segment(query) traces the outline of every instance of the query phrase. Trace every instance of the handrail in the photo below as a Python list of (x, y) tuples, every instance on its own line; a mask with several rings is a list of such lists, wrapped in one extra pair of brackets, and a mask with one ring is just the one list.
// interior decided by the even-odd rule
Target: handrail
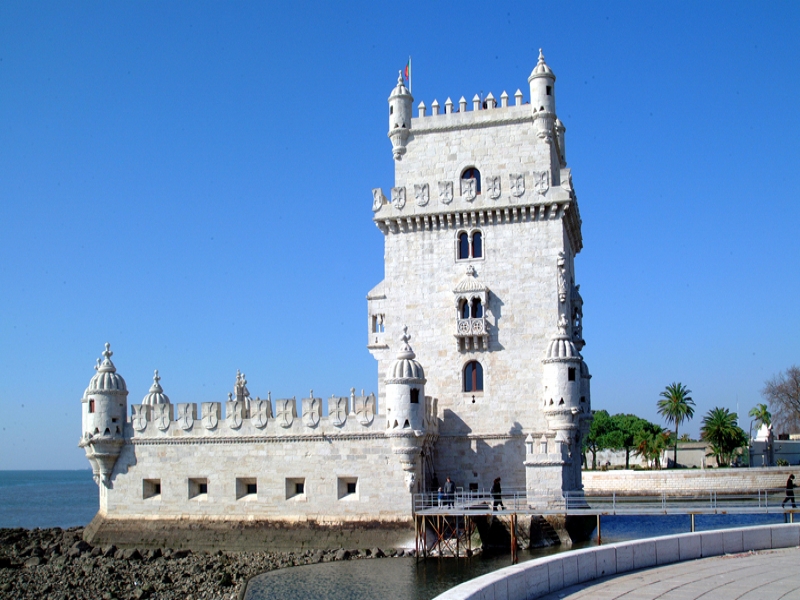
[(497, 495), (485, 490), (464, 491), (461, 487), (452, 495), (436, 492), (418, 493), (413, 495), (413, 513), (448, 514), (484, 514), (494, 512), (504, 513), (582, 515), (607, 514), (690, 514), (740, 512), (795, 512), (790, 502), (784, 508), (785, 488), (761, 488), (754, 493), (725, 493), (713, 490), (684, 490), (680, 493), (622, 494), (616, 491), (605, 494), (585, 494), (581, 492), (569, 492), (546, 495), (529, 494), (526, 490), (509, 490)]

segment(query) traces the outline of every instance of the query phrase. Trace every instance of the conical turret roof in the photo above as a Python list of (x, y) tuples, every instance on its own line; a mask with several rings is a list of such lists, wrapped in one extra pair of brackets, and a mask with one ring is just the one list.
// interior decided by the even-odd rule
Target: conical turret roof
[(154, 371), (153, 383), (148, 393), (142, 401), (142, 404), (152, 405), (163, 404), (170, 404), (169, 397), (163, 393), (163, 389), (160, 385), (160, 377), (157, 370)]
[(95, 367), (96, 373), (92, 378), (85, 392), (85, 396), (91, 393), (101, 393), (110, 391), (117, 392), (127, 392), (126, 383), (122, 376), (117, 373), (115, 366), (111, 360), (113, 353), (110, 349), (110, 344), (106, 342), (103, 354), (104, 358), (102, 362), (99, 358)]
[(415, 360), (415, 354), (409, 344), (410, 337), (407, 333), (407, 327), (404, 327), (401, 339), (403, 346), (397, 355), (396, 360), (391, 363), (388, 368), (385, 379), (386, 382), (397, 379), (425, 381), (424, 371), (419, 362)]

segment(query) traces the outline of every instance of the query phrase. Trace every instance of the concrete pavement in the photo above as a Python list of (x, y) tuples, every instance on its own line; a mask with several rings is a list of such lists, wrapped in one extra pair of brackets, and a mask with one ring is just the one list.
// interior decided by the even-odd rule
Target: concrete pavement
[(672, 564), (599, 579), (583, 584), (574, 585), (542, 597), (541, 600), (776, 600), (800, 600), (800, 547), (720, 556)]

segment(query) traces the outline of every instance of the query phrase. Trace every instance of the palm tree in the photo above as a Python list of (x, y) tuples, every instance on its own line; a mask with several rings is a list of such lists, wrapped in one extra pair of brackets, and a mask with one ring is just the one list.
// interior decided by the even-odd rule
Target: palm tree
[(701, 429), (701, 439), (708, 442), (711, 447), (712, 454), (717, 460), (720, 466), (727, 466), (735, 450), (747, 443), (747, 435), (738, 425), (738, 416), (735, 412), (731, 412), (726, 408), (716, 407), (708, 412), (703, 419)]
[(772, 416), (766, 404), (760, 403), (750, 410), (748, 414), (755, 420), (758, 429), (765, 424), (768, 428), (771, 424), (771, 418)]
[(635, 433), (634, 448), (634, 452), (647, 460), (648, 464), (651, 468), (660, 468), (660, 457), (665, 448), (667, 448), (669, 440), (669, 433), (658, 425), (646, 421), (641, 428)]
[(675, 444), (673, 458), (673, 467), (677, 466), (677, 450), (678, 430), (679, 426), (683, 421), (687, 421), (693, 417), (695, 403), (689, 395), (692, 392), (687, 387), (680, 383), (671, 383), (660, 395), (662, 399), (657, 402), (658, 412), (669, 423), (674, 423), (675, 427)]

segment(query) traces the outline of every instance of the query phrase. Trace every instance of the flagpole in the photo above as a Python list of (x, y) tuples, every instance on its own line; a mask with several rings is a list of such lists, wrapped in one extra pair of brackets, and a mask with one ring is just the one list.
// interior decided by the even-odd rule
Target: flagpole
[(409, 62), (408, 60), (409, 70), (409, 92), (413, 94), (412, 83), (412, 73), (411, 56), (409, 56)]

